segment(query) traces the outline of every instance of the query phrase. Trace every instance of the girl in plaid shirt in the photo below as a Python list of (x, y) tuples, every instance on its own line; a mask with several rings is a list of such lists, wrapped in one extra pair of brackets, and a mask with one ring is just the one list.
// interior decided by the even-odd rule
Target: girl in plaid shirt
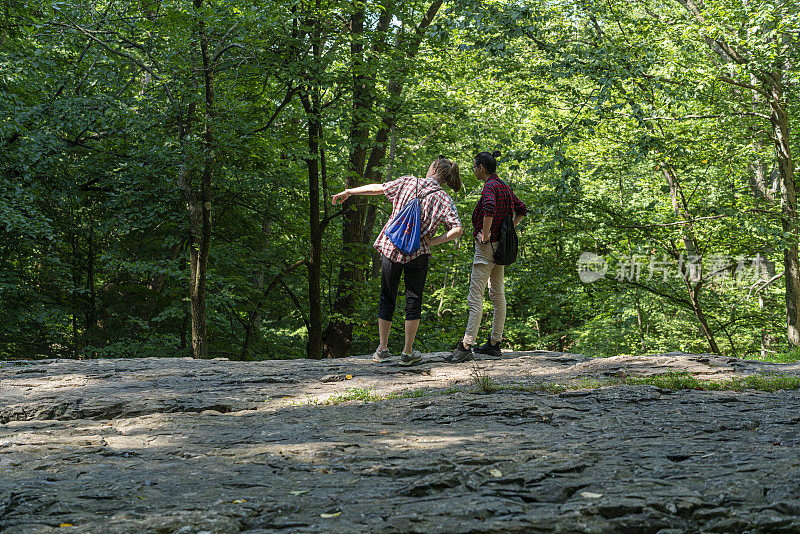
[[(441, 184), (446, 184), (456, 193), (461, 187), (460, 172), (457, 164), (440, 155), (430, 166), (425, 178), (420, 179), (412, 176), (404, 176), (390, 182), (370, 184), (342, 191), (332, 197), (333, 204), (342, 203), (352, 195), (373, 195), (384, 194), (393, 204), (392, 220), (407, 202), (416, 196), (420, 197), (421, 225), (421, 244), (419, 249), (410, 255), (406, 255), (399, 251), (385, 235), (387, 222), (373, 245), (382, 255), (381, 293), (379, 304), (379, 343), (372, 360), (379, 363), (391, 361), (392, 356), (388, 348), (388, 339), (401, 276), (405, 277), (406, 297), (405, 343), (400, 360), (401, 365), (412, 365), (422, 360), (420, 351), (412, 349), (421, 316), (421, 303), (432, 246), (443, 244), (460, 236), (463, 230), (455, 205), (451, 197), (442, 189)], [(433, 238), (440, 225), (444, 225), (448, 231)]]

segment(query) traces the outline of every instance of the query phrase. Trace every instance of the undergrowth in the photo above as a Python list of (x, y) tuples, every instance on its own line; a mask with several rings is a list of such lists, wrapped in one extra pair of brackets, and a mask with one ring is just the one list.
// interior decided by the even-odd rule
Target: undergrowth
[[(458, 392), (486, 394), (507, 391), (555, 394), (585, 389), (589, 390), (622, 385), (635, 386), (648, 385), (667, 390), (738, 391), (752, 390), (766, 392), (773, 392), (781, 390), (800, 390), (800, 377), (789, 375), (751, 375), (720, 381), (700, 379), (695, 377), (688, 372), (670, 372), (653, 376), (600, 379), (586, 378), (567, 383), (553, 383), (547, 382), (533, 383), (495, 383), (489, 374), (477, 365), (473, 365), (470, 375), (472, 381), (471, 388), (465, 388), (457, 385), (443, 389), (413, 389), (379, 395), (372, 387), (364, 388), (350, 388), (340, 395), (335, 395), (323, 400), (308, 396), (307, 401), (298, 404), (335, 405), (351, 401), (372, 402), (392, 399), (450, 395)], [(291, 403), (297, 405), (296, 401)]]
[(672, 372), (648, 377), (629, 377), (622, 379), (621, 383), (628, 385), (651, 385), (671, 390), (692, 389), (710, 391), (742, 391), (747, 389), (760, 391), (771, 392), (782, 390), (795, 390), (800, 389), (800, 377), (789, 375), (751, 375), (719, 381), (698, 379), (687, 372)]
[(759, 354), (746, 357), (747, 360), (753, 360), (766, 362), (770, 363), (787, 364), (800, 362), (800, 348), (798, 348), (787, 352), (768, 354), (764, 356)]

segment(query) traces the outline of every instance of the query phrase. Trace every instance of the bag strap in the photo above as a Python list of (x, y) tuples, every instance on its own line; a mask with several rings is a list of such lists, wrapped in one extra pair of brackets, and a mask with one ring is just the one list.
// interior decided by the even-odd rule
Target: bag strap
[[(440, 191), (445, 191), (440, 187), (435, 187), (428, 191), (416, 197), (420, 203), (420, 207), (421, 209), (421, 204), (422, 200), (431, 194)], [(422, 217), (424, 214), (424, 210), (420, 209), (420, 224), (421, 228), (423, 227), (422, 221)]]
[(416, 178), (415, 189), (415, 197), (420, 200), (426, 197), (430, 194), (434, 193), (438, 191), (444, 191), (442, 190), (444, 189), (439, 186), (433, 188), (429, 191), (425, 193), (422, 195), (419, 194), (419, 178)]
[[(513, 192), (513, 190), (506, 182), (499, 178), (499, 176), (495, 175), (494, 174), (494, 178), (506, 187), (512, 195), (512, 197), (515, 196)], [(484, 200), (483, 199), (483, 192), (482, 190), (480, 201)]]
[(512, 209), (511, 214), (515, 216), (516, 212), (514, 210), (514, 206), (513, 201), (516, 197), (517, 198), (511, 186), (497, 176), (495, 176), (497, 180), (507, 187), (511, 195), (512, 199), (512, 203), (511, 207)]
[(509, 184), (508, 184), (503, 180), (498, 177), (495, 178), (508, 189), (512, 196), (513, 198), (515, 195), (513, 191), (513, 190)]
[(417, 197), (417, 198), (421, 200), (428, 196), (428, 195), (441, 191), (443, 191), (443, 189), (439, 187), (436, 187), (427, 192), (422, 195)]

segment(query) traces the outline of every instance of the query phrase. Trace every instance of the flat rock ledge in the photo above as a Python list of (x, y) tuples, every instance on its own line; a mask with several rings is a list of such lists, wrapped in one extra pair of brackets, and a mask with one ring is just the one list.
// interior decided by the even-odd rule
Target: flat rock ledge
[[(429, 354), (414, 368), (372, 363), (368, 355), (339, 360), (242, 362), (180, 359), (63, 360), (0, 362), (0, 530), (9, 534), (63, 532), (111, 533), (420, 532), (629, 532), (633, 533), (730, 532), (800, 532), (800, 391), (671, 391), (647, 385), (614, 385), (552, 393), (523, 387), (681, 372), (706, 380), (723, 380), (755, 374), (800, 375), (800, 364), (771, 364), (713, 356), (678, 353), (593, 359), (573, 354), (535, 351), (513, 352), (467, 364), (443, 363), (444, 353)], [(475, 375), (520, 388), (481, 395), (475, 384)]]

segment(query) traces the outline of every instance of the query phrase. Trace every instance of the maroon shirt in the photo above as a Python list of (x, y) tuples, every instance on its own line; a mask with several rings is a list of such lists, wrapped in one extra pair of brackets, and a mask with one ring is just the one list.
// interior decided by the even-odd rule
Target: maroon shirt
[(483, 230), (483, 220), (485, 216), (493, 217), (491, 229), (491, 235), (489, 241), (494, 242), (499, 240), (502, 221), (510, 213), (517, 215), (526, 215), (528, 211), (526, 205), (518, 199), (511, 189), (495, 175), (491, 175), (486, 181), (480, 199), (476, 205), (472, 216), (473, 230), (473, 237)]

